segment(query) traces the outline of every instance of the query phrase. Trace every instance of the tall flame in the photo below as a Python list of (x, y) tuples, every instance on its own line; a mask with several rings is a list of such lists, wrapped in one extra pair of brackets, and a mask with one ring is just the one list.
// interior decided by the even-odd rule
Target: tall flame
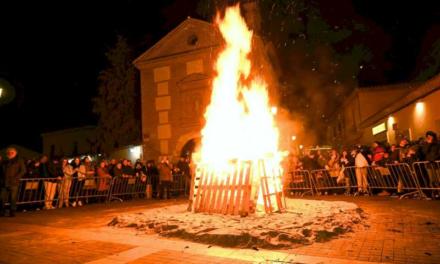
[(213, 86), (210, 104), (205, 113), (206, 124), (202, 131), (201, 158), (201, 163), (210, 165), (218, 169), (224, 168), (231, 160), (240, 160), (253, 161), (270, 158), (280, 160), (278, 148), (279, 131), (274, 122), (274, 112), (269, 103), (269, 97), (266, 83), (262, 78), (251, 74), (251, 62), (249, 56), (251, 52), (253, 34), (241, 16), (239, 5), (227, 9), (223, 18), (217, 16), (216, 23), (225, 41), (225, 47), (220, 53), (215, 64), (216, 77), (213, 81)]
[[(217, 16), (216, 23), (225, 41), (225, 46), (219, 54), (215, 64), (216, 75), (213, 81), (213, 86), (210, 103), (204, 115), (206, 122), (202, 132), (201, 146), (197, 163), (198, 170), (206, 172), (202, 185), (220, 189), (229, 184), (242, 184), (240, 178), (230, 176), (246, 171), (246, 164), (250, 164), (250, 172), (246, 173), (252, 187), (246, 197), (250, 198), (252, 211), (264, 204), (266, 212), (271, 212), (275, 209), (281, 212), (281, 205), (279, 195), (282, 191), (281, 180), (281, 169), (280, 164), (283, 153), (278, 150), (279, 132), (275, 124), (276, 107), (270, 106), (267, 85), (261, 77), (253, 73), (250, 57), (252, 46), (252, 32), (247, 26), (240, 14), (240, 9), (238, 5), (226, 9), (224, 17)], [(240, 200), (241, 194), (235, 193), (231, 190), (220, 194), (207, 192), (203, 199), (211, 202), (210, 208), (224, 200), (228, 201)], [(205, 208), (197, 202), (194, 208)], [(238, 204), (233, 205), (229, 203), (229, 208), (237, 208)], [(265, 183), (260, 185), (261, 181)]]

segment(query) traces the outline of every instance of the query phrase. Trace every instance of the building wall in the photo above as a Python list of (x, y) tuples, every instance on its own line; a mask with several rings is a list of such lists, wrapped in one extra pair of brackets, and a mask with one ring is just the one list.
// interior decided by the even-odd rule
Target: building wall
[[(140, 71), (141, 79), (142, 134), (144, 159), (156, 159), (162, 155), (178, 157), (184, 145), (194, 138), (197, 143), (200, 138), (204, 120), (203, 115), (210, 99), (214, 62), (223, 43), (220, 33), (211, 23), (195, 19), (188, 18), (147, 51), (133, 62)], [(253, 69), (260, 75), (264, 77), (270, 88), (269, 92), (272, 96), (277, 87), (275, 85), (278, 77), (272, 67), (273, 63), (269, 56), (272, 46), (266, 43), (260, 38), (256, 37), (253, 42), (254, 48), (260, 52), (252, 54)], [(254, 22), (258, 24), (257, 18), (253, 18)]]
[(427, 130), (432, 130), (440, 134), (440, 108), (439, 104), (440, 100), (440, 90), (436, 91), (390, 115), (389, 117), (384, 118), (375, 124), (366, 128), (364, 134), (363, 141), (370, 142), (376, 139), (372, 134), (372, 128), (381, 123), (385, 123), (387, 126), (387, 130), (385, 133), (385, 137), (390, 144), (394, 144), (402, 136), (409, 136), (411, 140), (414, 140), (424, 136)]
[(386, 140), (386, 135), (378, 135), (374, 137), (371, 133), (371, 129), (369, 130), (362, 127), (362, 122), (371, 117), (380, 113), (381, 109), (382, 109), (403, 96), (411, 89), (411, 85), (390, 85), (390, 86), (371, 88), (362, 88), (356, 89), (352, 95), (345, 101), (339, 110), (333, 116), (329, 126), (328, 140), (331, 145), (338, 146), (351, 145), (360, 143), (363, 144), (368, 144), (375, 140), (381, 141)]
[(209, 101), (210, 89), (210, 82), (212, 59), (211, 52), (192, 52), (190, 53), (171, 57), (159, 62), (154, 62), (141, 69), (142, 132), (144, 149), (144, 159), (156, 159), (160, 155), (178, 156), (181, 147), (188, 141), (194, 138), (200, 137), (200, 131), (202, 127), (204, 111)]
[(72, 156), (76, 143), (78, 154), (86, 153), (90, 153), (92, 151), (96, 151), (90, 143), (96, 142), (96, 127), (92, 126), (83, 127), (58, 131), (42, 134), (43, 144), (43, 153), (49, 155), (51, 154), (51, 150), (53, 145), (55, 151), (54, 154), (59, 156), (61, 155)]
[(125, 159), (131, 160), (134, 164), (138, 159), (143, 160), (142, 150), (142, 146), (136, 145), (131, 145), (125, 147), (119, 148), (111, 152), (110, 157), (116, 159), (120, 160)]

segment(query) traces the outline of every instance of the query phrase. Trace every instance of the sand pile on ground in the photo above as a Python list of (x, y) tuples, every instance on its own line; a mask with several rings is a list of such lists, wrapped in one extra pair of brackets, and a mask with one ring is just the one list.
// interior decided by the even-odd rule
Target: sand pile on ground
[(362, 222), (365, 216), (361, 209), (356, 204), (338, 201), (324, 201), (297, 199), (286, 199), (287, 212), (282, 214), (276, 213), (270, 215), (258, 214), (244, 217), (186, 212), (186, 205), (179, 205), (160, 208), (150, 209), (140, 213), (130, 214), (124, 214), (114, 218), (108, 225), (123, 228), (134, 228), (143, 233), (157, 233), (162, 236), (177, 237), (197, 242), (222, 246), (249, 248), (253, 247), (270, 248), (289, 248), (315, 242), (323, 242), (344, 233), (354, 231), (362, 227)]

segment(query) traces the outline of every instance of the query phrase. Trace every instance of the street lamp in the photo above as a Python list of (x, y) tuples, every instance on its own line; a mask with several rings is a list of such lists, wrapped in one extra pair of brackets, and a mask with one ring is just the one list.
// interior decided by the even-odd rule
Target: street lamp
[(294, 134), (291, 138), (292, 141), (295, 141), (296, 140), (296, 136)]
[(15, 90), (14, 88), (7, 80), (0, 78), (0, 106), (3, 105), (4, 105), (10, 102), (14, 99), (15, 95)]

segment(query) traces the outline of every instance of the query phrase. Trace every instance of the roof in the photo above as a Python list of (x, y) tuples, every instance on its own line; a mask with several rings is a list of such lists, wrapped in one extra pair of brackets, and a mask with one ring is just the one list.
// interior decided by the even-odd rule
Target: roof
[(54, 135), (59, 134), (75, 133), (76, 132), (86, 130), (96, 130), (97, 128), (96, 126), (90, 125), (89, 126), (85, 126), (72, 128), (67, 129), (59, 130), (43, 133), (41, 135), (42, 137)]
[[(181, 23), (146, 51), (132, 62), (138, 67), (144, 62), (150, 61), (178, 54), (196, 51), (209, 48), (216, 47), (220, 44), (222, 39), (219, 32), (211, 23), (201, 20), (188, 17), (188, 18)], [(195, 36), (196, 36), (195, 44), (191, 45), (188, 42), (189, 38)], [(186, 42), (182, 42), (182, 39), (187, 40)]]

